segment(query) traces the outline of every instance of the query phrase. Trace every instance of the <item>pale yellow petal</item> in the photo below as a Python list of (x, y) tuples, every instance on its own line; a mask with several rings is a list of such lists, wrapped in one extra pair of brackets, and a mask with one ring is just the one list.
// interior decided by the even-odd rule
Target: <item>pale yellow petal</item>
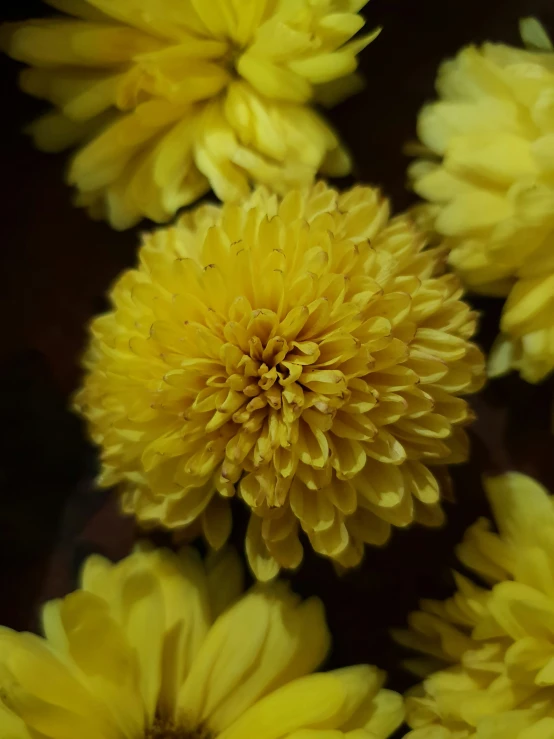
[(218, 731), (226, 729), (260, 698), (290, 681), (309, 673), (316, 669), (323, 660), (329, 647), (330, 639), (325, 622), (322, 604), (316, 598), (300, 604), (296, 597), (286, 592), (280, 585), (267, 587), (261, 592), (267, 600), (270, 608), (269, 627), (264, 644), (254, 668), (243, 681), (230, 692), (226, 698), (208, 718), (209, 725)]
[(490, 352), (488, 363), (488, 375), (493, 378), (502, 376), (506, 374), (514, 368), (515, 349), (514, 345), (514, 341), (507, 336), (500, 334), (496, 340)]
[(258, 92), (267, 96), (267, 97), (298, 102), (306, 102), (312, 97), (312, 89), (310, 83), (304, 78), (293, 72), (278, 66), (262, 58), (257, 58), (246, 53), (241, 56), (237, 64), (237, 72), (254, 87)]
[(262, 523), (260, 518), (252, 513), (248, 526), (246, 537), (246, 552), (249, 564), (257, 579), (266, 582), (274, 578), (278, 573), (280, 568), (276, 561), (270, 554), (262, 537)]
[(209, 718), (226, 697), (245, 677), (258, 659), (269, 629), (270, 605), (261, 594), (252, 593), (242, 599), (218, 618), (202, 644), (188, 675), (179, 693), (178, 704), (194, 724)]
[(485, 482), (487, 493), (494, 508), (496, 521), (502, 534), (521, 542), (528, 542), (533, 541), (538, 525), (547, 521), (554, 523), (554, 510), (546, 490), (537, 482), (530, 477), (520, 473), (512, 472), (496, 477), (487, 478)]
[(300, 728), (319, 729), (334, 728), (346, 698), (345, 692), (339, 679), (330, 673), (311, 675), (289, 683), (258, 702), (229, 727), (220, 734), (220, 739), (277, 739)]
[(106, 710), (71, 673), (69, 669), (51, 652), (43, 641), (31, 634), (18, 634), (4, 628), (0, 634), (0, 642), (4, 655), (2, 671), (10, 677), (4, 683), (7, 692), (6, 699), (12, 710), (23, 719), (28, 727), (54, 739), (68, 739), (80, 733), (83, 739), (94, 739), (95, 735), (104, 736), (108, 739), (119, 739), (119, 732)]
[(111, 716), (114, 723), (126, 734), (138, 733), (144, 728), (144, 709), (137, 697), (136, 690), (138, 676), (133, 652), (128, 643), (124, 632), (111, 615), (106, 601), (90, 593), (77, 591), (60, 601), (51, 601), (47, 603), (43, 612), (43, 629), (50, 645), (74, 663), (79, 670), (91, 693), (102, 705), (105, 712)]

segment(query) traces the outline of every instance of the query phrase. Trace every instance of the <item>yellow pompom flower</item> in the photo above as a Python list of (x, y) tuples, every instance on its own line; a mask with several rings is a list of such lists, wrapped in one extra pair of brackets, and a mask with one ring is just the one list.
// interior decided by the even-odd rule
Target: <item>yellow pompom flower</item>
[(357, 187), (342, 194), (321, 183), (306, 191), (292, 191), (282, 200), (259, 188), (244, 205), (204, 206), (184, 215), (175, 226), (145, 236), (138, 268), (125, 273), (110, 292), (114, 309), (92, 322), (92, 341), (85, 360), (87, 375), (76, 402), (102, 452), (102, 486), (120, 484), (124, 509), (146, 524), (178, 528), (198, 524), (212, 547), (219, 548), (229, 536), (231, 520), (227, 499), (237, 492), (252, 511), (245, 547), (255, 576), (267, 581), (282, 567), (297, 568), (302, 558), (299, 523), (316, 551), (350, 567), (361, 560), (364, 543), (384, 544), (393, 525), (405, 526), (415, 520), (432, 525), (442, 522), (438, 479), (429, 466), (465, 460), (468, 442), (464, 429), (473, 414), (461, 396), (481, 387), (484, 373), (483, 355), (471, 341), (477, 317), (461, 299), (461, 288), (455, 275), (443, 274), (444, 258), (441, 249), (426, 250), (426, 241), (405, 215), (389, 221), (389, 205), (375, 188)]
[(330, 643), (322, 604), (316, 597), (303, 602), (282, 583), (256, 587), (242, 595), (242, 575), (237, 558), (226, 552), (203, 563), (194, 550), (186, 549), (177, 554), (168, 551), (140, 549), (115, 565), (95, 555), (85, 563), (80, 589), (62, 599), (46, 603), (43, 614), (44, 638), (3, 628), (0, 632), (0, 734), (3, 739), (304, 739), (386, 739), (403, 721), (403, 707), (400, 695), (381, 688), (385, 675), (375, 667), (360, 665), (312, 675), (325, 657)]
[(445, 241), (450, 251), (450, 263), (471, 290), (488, 295), (508, 296), (501, 322), (502, 333), (493, 349), (490, 364), (490, 374), (496, 376), (516, 368), (526, 381), (538, 382), (554, 369), (554, 52), (545, 32), (534, 18), (522, 22), (522, 36), (532, 50), (522, 50), (498, 44), (464, 48), (456, 58), (443, 64), (438, 74), (437, 89), (441, 100), (425, 107), (419, 116), (418, 133), (428, 153), (411, 167), (410, 174), (415, 191), (429, 202), (419, 214)]
[(116, 229), (126, 229), (146, 217), (162, 223), (212, 188), (221, 201), (237, 201), (249, 194), (251, 183), (261, 183), (282, 194), (292, 187), (311, 185), (317, 172), (339, 177), (350, 172), (350, 160), (336, 136), (310, 103), (332, 104), (361, 88), (356, 56), (379, 32), (353, 38), (365, 24), (359, 12), (369, 0), (44, 0), (67, 15), (51, 19), (25, 22), (6, 28), (3, 48), (14, 58), (31, 66), (20, 75), (23, 91), (53, 103), (56, 109), (29, 127), (37, 147), (52, 152), (75, 146), (81, 147), (72, 162), (67, 180), (78, 190), (77, 204), (87, 207), (94, 217), (107, 218)]
[(554, 499), (533, 479), (517, 472), (486, 480), (486, 487), (494, 512), (498, 532), (493, 531), (488, 521), (483, 519), (469, 529), (458, 553), (463, 564), (478, 575), (481, 585), (456, 574), (457, 593), (445, 602), (421, 601), (421, 611), (410, 615), (410, 631), (398, 633), (397, 639), (407, 646), (425, 653), (429, 658), (412, 662), (412, 667), (421, 674), (429, 674), (423, 683), (411, 692), (407, 700), (408, 723), (414, 730), (406, 736), (412, 739), (548, 739), (554, 736)]

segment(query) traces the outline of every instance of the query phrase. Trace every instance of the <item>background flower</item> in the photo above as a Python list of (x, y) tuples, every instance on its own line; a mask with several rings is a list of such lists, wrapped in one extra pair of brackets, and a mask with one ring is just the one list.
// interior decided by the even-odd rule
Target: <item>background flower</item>
[(493, 349), (489, 369), (493, 377), (516, 368), (527, 381), (538, 382), (554, 369), (554, 178), (554, 52), (546, 34), (537, 21), (529, 19), (522, 24), (524, 38), (533, 49), (526, 51), (499, 44), (467, 47), (440, 68), (436, 84), (440, 100), (425, 107), (419, 117), (418, 132), (427, 152), (409, 170), (415, 192), (431, 203), (420, 210), (420, 217), (443, 238), (450, 251), (450, 262), (471, 290), (489, 295), (508, 296), (501, 322), (502, 334)]
[(405, 526), (415, 520), (432, 526), (442, 522), (439, 479), (447, 463), (466, 460), (467, 440), (463, 427), (472, 419), (471, 409), (459, 396), (477, 390), (483, 383), (483, 357), (471, 340), (477, 316), (460, 300), (461, 289), (456, 276), (443, 274), (443, 251), (425, 248), (427, 242), (405, 215), (389, 221), (388, 204), (376, 189), (357, 187), (342, 194), (321, 184), (304, 192), (292, 191), (282, 201), (259, 189), (244, 206), (206, 206), (183, 216), (175, 227), (148, 235), (140, 252), (140, 268), (126, 272), (112, 289), (113, 310), (93, 321), (84, 387), (75, 400), (102, 452), (101, 485), (121, 484), (124, 509), (145, 524), (182, 528), (197, 523), (212, 547), (219, 548), (230, 534), (231, 516), (227, 501), (236, 491), (252, 511), (245, 544), (249, 561), (258, 579), (271, 579), (281, 567), (296, 568), (303, 557), (298, 534), (301, 525), (315, 550), (349, 567), (360, 561), (365, 543), (385, 544), (392, 525)]
[(476, 736), (494, 739), (524, 739), (550, 736), (554, 728), (554, 499), (537, 482), (522, 474), (510, 473), (487, 481), (486, 488), (494, 510), (498, 533), (493, 532), (488, 521), (482, 519), (469, 529), (458, 553), (463, 564), (478, 575), (485, 588), (460, 575), (456, 575), (457, 593), (446, 602), (421, 601), (421, 610), (410, 617), (410, 631), (396, 634), (400, 642), (431, 657), (413, 662), (411, 666), (424, 675), (431, 672), (422, 684), (412, 692), (407, 702), (408, 720), (414, 731), (408, 735), (412, 739), (459, 739)]
[(356, 55), (376, 36), (377, 32), (351, 40), (365, 24), (358, 12), (368, 0), (219, 0), (213, 3), (194, 0), (46, 0), (70, 16), (15, 24), (5, 31), (4, 49), (14, 58), (31, 66), (21, 74), (21, 86), (27, 93), (52, 102), (57, 109), (35, 122), (29, 130), (39, 148), (54, 152), (78, 145), (82, 147), (71, 164), (68, 179), (78, 190), (77, 204), (86, 206), (94, 217), (107, 218), (115, 228), (126, 229), (146, 217), (158, 222), (168, 221), (180, 207), (191, 203), (212, 188), (221, 200), (237, 200), (248, 195), (251, 182), (263, 183), (282, 194), (292, 187), (311, 183), (318, 170), (330, 175), (344, 175), (350, 171), (350, 160), (330, 128), (308, 104), (315, 102), (331, 104), (359, 89)]
[(0, 633), (0, 729), (5, 739), (71, 739), (175, 739), (188, 736), (228, 739), (294, 737), (307, 734), (317, 737), (362, 735), (368, 739), (386, 739), (404, 719), (400, 695), (381, 689), (385, 676), (374, 667), (363, 665), (311, 675), (325, 657), (330, 643), (321, 602), (315, 598), (303, 602), (282, 583), (256, 588), (242, 596), (242, 575), (238, 561), (230, 552), (210, 559), (204, 565), (194, 550), (186, 549), (176, 555), (168, 551), (141, 549), (115, 565), (95, 555), (86, 562), (80, 590), (46, 605), (43, 617), (45, 639), (4, 629)]

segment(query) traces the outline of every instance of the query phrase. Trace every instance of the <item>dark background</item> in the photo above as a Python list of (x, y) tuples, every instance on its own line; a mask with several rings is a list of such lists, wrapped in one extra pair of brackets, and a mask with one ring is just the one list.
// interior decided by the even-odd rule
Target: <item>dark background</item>
[[(43, 107), (16, 90), (17, 64), (0, 57), (1, 138), (0, 263), (0, 437), (0, 623), (19, 629), (36, 628), (39, 603), (46, 598), (63, 594), (73, 587), (80, 562), (89, 551), (99, 551), (116, 558), (128, 552), (134, 535), (132, 523), (119, 517), (113, 495), (93, 489), (97, 455), (87, 442), (81, 423), (67, 410), (69, 398), (80, 380), (79, 358), (84, 345), (88, 318), (105, 308), (104, 292), (122, 269), (133, 264), (140, 229), (118, 234), (104, 224), (91, 222), (84, 213), (72, 207), (70, 190), (63, 185), (66, 157), (37, 153), (20, 131)], [(513, 376), (494, 383), (472, 401), (480, 418), (472, 429), (472, 462), (453, 470), (456, 503), (446, 503), (449, 522), (440, 532), (418, 528), (396, 532), (387, 548), (368, 550), (363, 567), (338, 579), (329, 563), (307, 551), (303, 567), (291, 578), (299, 593), (319, 595), (324, 601), (334, 639), (331, 665), (372, 662), (391, 671), (391, 686), (401, 690), (409, 681), (397, 664), (401, 656), (387, 636), (388, 627), (401, 625), (420, 597), (444, 597), (452, 591), (450, 569), (454, 564), (453, 548), (467, 526), (487, 510), (480, 481), (483, 472), (514, 468), (533, 474), (554, 491), (554, 450), (549, 428), (553, 383), (533, 387)], [(554, 33), (554, 0), (372, 0), (364, 11), (370, 27), (383, 24), (383, 34), (362, 54), (361, 66), (368, 83), (365, 91), (332, 111), (331, 119), (356, 156), (356, 179), (382, 185), (399, 211), (413, 200), (405, 188), (406, 160), (401, 151), (403, 143), (414, 137), (416, 114), (422, 103), (433, 97), (433, 82), (438, 62), (467, 43), (489, 40), (518, 44), (518, 18), (534, 14)], [(474, 304), (484, 312), (479, 340), (487, 349), (496, 333), (501, 304), (482, 298)], [(45, 12), (40, 2), (2, 0), (0, 20), (22, 19)], [(245, 518), (237, 509), (238, 524), (234, 536), (239, 546)]]

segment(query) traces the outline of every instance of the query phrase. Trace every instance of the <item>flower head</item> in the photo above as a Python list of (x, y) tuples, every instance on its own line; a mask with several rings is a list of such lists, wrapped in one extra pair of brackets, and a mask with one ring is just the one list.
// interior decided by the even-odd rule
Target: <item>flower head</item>
[(102, 485), (121, 484), (125, 509), (144, 523), (177, 528), (199, 522), (208, 541), (216, 548), (226, 540), (231, 524), (227, 501), (236, 491), (252, 511), (246, 544), (250, 564), (258, 578), (269, 579), (282, 567), (298, 567), (302, 556), (299, 523), (317, 551), (350, 567), (361, 560), (364, 543), (384, 544), (392, 525), (404, 526), (415, 520), (430, 524), (442, 522), (438, 479), (427, 465), (442, 465), (467, 458), (465, 426), (472, 413), (460, 395), (475, 391), (483, 382), (483, 356), (470, 341), (477, 317), (462, 300), (457, 277), (443, 274), (442, 250), (425, 250), (426, 242), (406, 216), (388, 220), (388, 204), (376, 189), (358, 187), (341, 194), (321, 183), (306, 192), (292, 191), (282, 201), (259, 189), (245, 205), (205, 206), (183, 216), (174, 227), (147, 235), (140, 251), (140, 267), (123, 275), (112, 290), (113, 310), (93, 321), (84, 387), (75, 400), (102, 451)]
[(403, 720), (402, 698), (395, 693), (381, 689), (385, 676), (376, 668), (363, 665), (312, 675), (328, 651), (329, 637), (321, 603), (315, 598), (303, 602), (282, 583), (256, 588), (242, 595), (240, 566), (234, 557), (227, 553), (203, 564), (192, 549), (178, 553), (142, 549), (115, 565), (95, 555), (85, 563), (81, 588), (61, 600), (47, 603), (43, 617), (45, 639), (3, 628), (0, 634), (0, 734), (6, 739), (278, 739), (344, 737), (364, 736), (368, 739), (386, 739)]
[(359, 12), (368, 0), (45, 0), (69, 16), (19, 23), (7, 29), (4, 47), (13, 58), (31, 65), (21, 75), (21, 86), (27, 93), (52, 102), (56, 108), (29, 128), (38, 147), (52, 152), (80, 145), (69, 172), (69, 182), (78, 188), (77, 204), (88, 207), (93, 216), (107, 218), (115, 228), (124, 229), (147, 217), (159, 223), (169, 220), (179, 208), (191, 203), (212, 188), (220, 199), (236, 201), (248, 195), (251, 183), (262, 183), (282, 194), (292, 187), (311, 184), (318, 170), (330, 175), (345, 175), (350, 169), (350, 160), (330, 128), (308, 104), (315, 102), (331, 104), (360, 88), (356, 56), (378, 32), (352, 39), (365, 23)]
[(419, 215), (444, 239), (450, 251), (450, 262), (470, 289), (489, 295), (508, 296), (501, 323), (502, 334), (492, 353), (490, 371), (495, 376), (516, 368), (527, 381), (538, 382), (554, 368), (554, 142), (554, 52), (542, 27), (531, 18), (522, 24), (523, 37), (534, 50), (522, 50), (498, 44), (486, 44), (481, 48), (467, 47), (440, 68), (437, 83), (440, 100), (425, 107), (420, 114), (418, 131), (428, 153), (413, 165), (410, 172), (415, 192), (430, 202)]
[(463, 564), (478, 575), (483, 587), (460, 575), (456, 575), (457, 591), (454, 597), (444, 602), (421, 601), (421, 610), (410, 617), (410, 631), (396, 635), (401, 642), (428, 655), (429, 659), (415, 661), (414, 668), (428, 676), (407, 700), (408, 721), (414, 730), (409, 739), (464, 739), (471, 737), (484, 737), (492, 739), (548, 739), (554, 729), (554, 500), (537, 482), (522, 474), (510, 473), (487, 481), (486, 486), (493, 508), (498, 531), (494, 533), (488, 521), (482, 519), (469, 529), (458, 553)]

